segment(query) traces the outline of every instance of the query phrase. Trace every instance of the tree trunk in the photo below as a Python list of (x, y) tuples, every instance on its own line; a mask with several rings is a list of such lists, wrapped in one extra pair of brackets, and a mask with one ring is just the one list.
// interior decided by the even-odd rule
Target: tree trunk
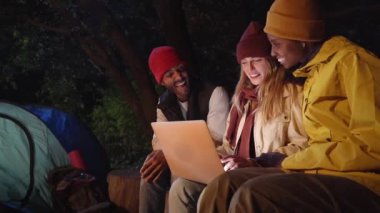
[(189, 64), (189, 69), (192, 73), (193, 76), (199, 76), (199, 69), (194, 56), (190, 38), (187, 28), (186, 20), (182, 6), (182, 0), (155, 0), (155, 7), (158, 15), (161, 22), (161, 29), (164, 34), (168, 44), (175, 47), (181, 55)]
[(130, 80), (129, 80), (124, 72), (116, 67), (112, 62), (103, 46), (93, 39), (89, 38), (81, 37), (80, 40), (81, 46), (91, 60), (98, 66), (103, 68), (106, 73), (116, 84), (120, 89), (123, 97), (126, 102), (132, 109), (136, 115), (139, 119), (141, 126), (147, 131), (145, 131), (147, 135), (151, 135), (152, 131), (149, 125), (150, 121), (146, 119), (143, 105), (134, 90)]
[(137, 86), (137, 90), (131, 85), (132, 80), (128, 79), (125, 73), (121, 70), (116, 68), (116, 66), (112, 66), (105, 67), (111, 78), (117, 83), (123, 94), (124, 98), (127, 102), (127, 104), (131, 106), (136, 115), (142, 119), (144, 128), (148, 134), (152, 133), (150, 126), (150, 122), (154, 121), (156, 117), (155, 108), (157, 101), (157, 96), (152, 82), (148, 74), (147, 63), (140, 57), (130, 41), (120, 28), (112, 17), (112, 14), (108, 11), (103, 3), (97, 1), (81, 0), (78, 4), (91, 15), (101, 17), (101, 23), (106, 23), (107, 28), (106, 34), (113, 43), (119, 54), (125, 67), (129, 67), (133, 78), (135, 81)]
[(153, 84), (149, 77), (148, 72), (147, 63), (142, 58), (138, 56), (137, 52), (134, 48), (131, 43), (120, 29), (120, 28), (114, 25), (109, 31), (108, 34), (119, 52), (125, 66), (129, 66), (135, 80), (136, 80), (138, 88), (140, 94), (139, 96), (144, 114), (145, 120), (150, 123), (156, 119), (156, 114), (155, 107), (157, 103), (157, 95), (154, 88)]

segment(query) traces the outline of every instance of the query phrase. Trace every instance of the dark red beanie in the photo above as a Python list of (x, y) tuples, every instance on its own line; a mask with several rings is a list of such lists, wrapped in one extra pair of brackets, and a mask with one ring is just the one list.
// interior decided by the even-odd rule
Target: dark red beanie
[(246, 58), (247, 57), (265, 57), (270, 56), (271, 48), (271, 46), (265, 34), (262, 29), (263, 29), (261, 25), (257, 22), (252, 21), (246, 29), (243, 34), (236, 48), (236, 55), (238, 63), (240, 64), (242, 59)]
[(149, 65), (150, 69), (154, 76), (157, 83), (161, 83), (162, 78), (165, 73), (172, 68), (180, 64), (186, 64), (186, 62), (182, 60), (177, 52), (173, 47), (169, 46), (162, 46), (160, 47), (154, 48), (150, 54), (149, 59)]

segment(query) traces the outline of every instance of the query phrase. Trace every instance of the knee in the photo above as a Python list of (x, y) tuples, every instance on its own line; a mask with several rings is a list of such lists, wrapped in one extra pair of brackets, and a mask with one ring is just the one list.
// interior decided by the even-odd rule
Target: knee
[(184, 193), (186, 190), (186, 183), (184, 179), (180, 178), (177, 178), (172, 184), (169, 193), (169, 199), (173, 198), (180, 197), (186, 193)]
[(233, 183), (234, 179), (232, 173), (227, 172), (229, 173), (224, 173), (216, 178), (214, 180), (207, 184), (201, 195), (202, 199), (208, 200), (210, 198), (208, 197), (213, 197), (214, 195), (219, 194), (223, 192), (229, 191), (230, 187), (234, 188)]
[(253, 178), (247, 181), (239, 187), (234, 196), (253, 194), (268, 194), (272, 193), (276, 194), (277, 190), (281, 188), (287, 182), (283, 182), (281, 178), (282, 175), (274, 174), (276, 175), (267, 175)]
[[(272, 179), (269, 177), (259, 177), (250, 180), (241, 185), (236, 191), (233, 195), (230, 202), (229, 211), (234, 213), (235, 212), (276, 212), (270, 208), (273, 204), (271, 200), (275, 200), (282, 199), (281, 196), (283, 196), (276, 188), (276, 182), (271, 182), (268, 186), (268, 179)], [(281, 184), (286, 184), (285, 182)]]
[(142, 180), (141, 179), (139, 191), (140, 192), (140, 196), (142, 195), (149, 194), (150, 191), (152, 191), (152, 184), (148, 182), (146, 182)]
[(141, 196), (141, 194), (146, 195), (155, 194), (162, 191), (164, 192), (168, 190), (166, 185), (160, 185), (156, 183), (148, 182), (144, 182), (146, 181), (141, 180), (140, 184), (140, 188), (139, 191)]
[(213, 185), (215, 187), (226, 185), (233, 181), (236, 178), (233, 178), (234, 174), (234, 172), (226, 172), (222, 174), (216, 178), (211, 182), (207, 185), (210, 186), (208, 185)]
[(182, 178), (178, 178), (178, 179), (174, 181), (170, 189), (169, 194), (169, 200), (181, 198), (179, 199), (184, 200), (190, 199), (188, 198), (198, 197), (200, 193), (203, 189), (205, 185), (195, 182), (187, 180)]

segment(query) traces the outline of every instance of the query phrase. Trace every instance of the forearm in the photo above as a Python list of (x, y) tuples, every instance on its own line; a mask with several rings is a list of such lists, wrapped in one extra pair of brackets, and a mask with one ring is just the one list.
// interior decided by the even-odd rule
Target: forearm
[(279, 167), (281, 166), (281, 162), (287, 157), (287, 155), (277, 152), (271, 152), (267, 153), (264, 153), (258, 157), (257, 157), (254, 159), (258, 165), (262, 166), (263, 167)]
[(361, 138), (366, 140), (360, 140), (354, 137), (348, 138), (340, 141), (324, 142), (315, 141), (311, 143), (310, 147), (302, 151), (290, 156), (284, 160), (282, 166), (287, 169), (324, 169), (336, 171), (369, 171), (379, 169), (380, 156), (378, 154), (380, 151), (380, 147), (376, 145), (380, 136), (373, 133), (368, 132), (368, 134), (361, 133)]

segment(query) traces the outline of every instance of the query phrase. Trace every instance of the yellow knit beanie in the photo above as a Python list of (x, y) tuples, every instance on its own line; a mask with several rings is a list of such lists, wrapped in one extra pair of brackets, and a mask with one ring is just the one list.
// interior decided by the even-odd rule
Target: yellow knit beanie
[(324, 22), (320, 8), (320, 0), (275, 0), (268, 12), (267, 15), (266, 25), (264, 29), (264, 32), (278, 37), (292, 40), (305, 41), (319, 41), (323, 39), (325, 35), (325, 26)]

